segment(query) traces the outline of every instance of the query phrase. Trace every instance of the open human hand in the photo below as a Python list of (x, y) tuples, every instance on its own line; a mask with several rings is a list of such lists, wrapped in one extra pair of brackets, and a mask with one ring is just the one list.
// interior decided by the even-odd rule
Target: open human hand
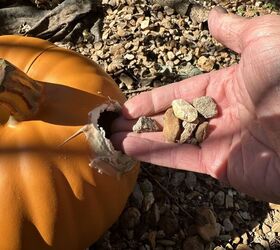
[[(210, 13), (208, 23), (211, 34), (219, 41), (229, 48), (242, 55), (239, 63), (230, 67), (197, 76), (143, 93), (129, 100), (124, 104), (123, 117), (114, 122), (112, 140), (116, 147), (123, 150), (126, 154), (132, 156), (141, 161), (153, 163), (158, 165), (204, 173), (226, 182), (238, 190), (260, 199), (275, 202), (280, 202), (280, 96), (280, 16), (269, 15), (250, 19), (246, 19), (232, 14), (227, 14), (223, 9), (215, 7)], [(131, 132), (131, 128), (137, 118), (143, 115), (153, 117), (162, 125), (162, 114), (171, 104), (172, 100), (181, 98), (190, 101), (195, 98), (205, 95), (210, 96), (217, 102), (219, 115), (210, 121), (210, 129), (208, 137), (199, 147), (188, 144), (164, 143), (162, 132), (155, 132), (138, 134)]]

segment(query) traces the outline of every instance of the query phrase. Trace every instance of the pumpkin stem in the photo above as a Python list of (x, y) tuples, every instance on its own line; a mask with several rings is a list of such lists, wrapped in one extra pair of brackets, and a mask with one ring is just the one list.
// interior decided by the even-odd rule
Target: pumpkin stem
[(1, 105), (7, 108), (12, 116), (18, 121), (27, 120), (35, 115), (39, 108), (41, 98), (43, 89), (42, 84), (32, 79), (12, 64), (4, 59), (0, 59), (0, 114), (1, 112)]

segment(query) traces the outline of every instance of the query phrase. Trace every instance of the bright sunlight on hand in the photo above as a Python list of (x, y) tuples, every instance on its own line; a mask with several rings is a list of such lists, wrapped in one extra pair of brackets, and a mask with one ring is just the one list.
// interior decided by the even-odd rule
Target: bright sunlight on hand
[[(210, 13), (208, 22), (211, 34), (219, 41), (229, 48), (241, 54), (241, 59), (239, 63), (228, 68), (197, 76), (143, 93), (129, 100), (124, 104), (123, 117), (115, 121), (113, 128), (114, 132), (112, 140), (116, 146), (127, 154), (139, 160), (169, 167), (205, 173), (228, 183), (238, 190), (261, 199), (273, 202), (280, 202), (280, 124), (280, 16), (270, 15), (249, 19), (225, 13), (223, 9), (215, 7)], [(138, 117), (144, 115), (153, 117), (162, 124), (162, 113), (171, 105), (172, 100), (180, 98), (190, 101), (195, 98), (203, 95), (212, 96), (218, 105), (219, 115), (210, 121), (210, 133), (207, 139), (201, 144), (201, 148), (187, 144), (165, 143), (161, 132), (138, 134), (131, 132), (132, 125)]]

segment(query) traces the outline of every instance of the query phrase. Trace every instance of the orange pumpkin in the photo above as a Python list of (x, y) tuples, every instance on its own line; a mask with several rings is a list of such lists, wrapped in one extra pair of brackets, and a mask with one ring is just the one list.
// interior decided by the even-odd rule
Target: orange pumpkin
[[(126, 99), (111, 78), (92, 61), (72, 51), (60, 48), (44, 40), (19, 36), (0, 36), (0, 56), (13, 64), (35, 80), (28, 90), (32, 93), (20, 94), (17, 90), (5, 93), (0, 92), (0, 135), (1, 139), (0, 153), (0, 249), (12, 250), (21, 249), (35, 250), (54, 249), (80, 250), (87, 247), (95, 241), (115, 222), (123, 209), (136, 181), (138, 170), (138, 165), (118, 180), (116, 177), (98, 173), (95, 169), (88, 167), (91, 153), (85, 136), (78, 136), (61, 147), (58, 146), (88, 122), (88, 113), (94, 108), (107, 101), (109, 97), (123, 103)], [(11, 113), (20, 121), (14, 124), (5, 122)], [(36, 87), (38, 83), (38, 93), (32, 89)]]

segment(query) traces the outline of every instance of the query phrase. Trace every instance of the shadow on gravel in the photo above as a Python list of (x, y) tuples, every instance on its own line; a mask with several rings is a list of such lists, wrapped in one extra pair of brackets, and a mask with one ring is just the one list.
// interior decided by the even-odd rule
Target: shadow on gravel
[[(229, 243), (234, 249), (240, 242), (253, 248), (259, 243), (268, 240), (270, 245), (270, 249), (280, 249), (279, 239), (276, 237), (269, 239), (267, 235), (264, 237), (262, 229), (265, 220), (267, 224), (273, 215), (268, 203), (256, 200), (223, 185), (211, 177), (186, 171), (174, 170), (148, 164), (142, 164), (142, 171), (138, 179), (138, 183), (134, 192), (130, 197), (126, 208), (120, 218), (104, 236), (104, 237), (91, 247), (90, 250), (113, 249), (170, 249), (182, 249), (187, 250), (192, 248), (184, 246), (186, 239), (196, 239), (207, 249), (214, 249), (215, 246), (225, 246)], [(199, 226), (203, 220), (199, 211), (204, 207), (208, 208), (212, 211), (220, 229), (217, 237), (210, 242), (201, 240)], [(208, 235), (213, 234), (214, 227), (208, 229)]]

